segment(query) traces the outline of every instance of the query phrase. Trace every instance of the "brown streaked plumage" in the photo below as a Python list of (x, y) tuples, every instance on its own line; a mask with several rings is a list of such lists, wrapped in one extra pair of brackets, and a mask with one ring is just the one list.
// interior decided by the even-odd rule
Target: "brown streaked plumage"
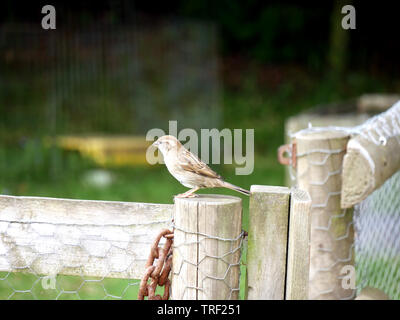
[(225, 187), (249, 196), (250, 192), (227, 182), (219, 175), (203, 162), (199, 158), (184, 147), (174, 136), (167, 135), (161, 137), (153, 143), (153, 146), (158, 148), (163, 155), (165, 164), (170, 173), (183, 185), (191, 189), (184, 193), (176, 196), (179, 197), (195, 197), (195, 192), (202, 188)]

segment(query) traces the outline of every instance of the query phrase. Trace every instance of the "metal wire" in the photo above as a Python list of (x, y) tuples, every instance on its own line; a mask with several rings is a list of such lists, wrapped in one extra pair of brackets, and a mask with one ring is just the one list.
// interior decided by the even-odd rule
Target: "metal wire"
[[(363, 201), (355, 206), (353, 219), (350, 210), (328, 210), (329, 201), (333, 198), (337, 199), (341, 194), (340, 183), (329, 183), (333, 178), (339, 182), (342, 171), (342, 163), (336, 168), (328, 170), (328, 165), (332, 164), (332, 156), (343, 157), (345, 149), (313, 149), (296, 155), (298, 159), (307, 159), (307, 168), (300, 172), (291, 168), (289, 172), (294, 185), (300, 185), (309, 191), (312, 199), (312, 216), (328, 214), (327, 225), (315, 224), (318, 219), (312, 219), (311, 232), (322, 232), (326, 241), (323, 246), (315, 249), (323, 256), (328, 253), (334, 262), (322, 267), (311, 269), (310, 278), (310, 287), (319, 288), (308, 298), (313, 299), (323, 299), (328, 297), (340, 299), (352, 299), (362, 288), (369, 286), (382, 290), (392, 299), (400, 299), (400, 172), (395, 174)], [(371, 143), (378, 145), (385, 145), (389, 139), (396, 139), (400, 146), (400, 101), (386, 112), (371, 118), (364, 124), (353, 128), (333, 127), (310, 127), (295, 133), (290, 136), (295, 139), (305, 133), (318, 133), (326, 131), (341, 131), (353, 135), (359, 135)], [(347, 295), (339, 294), (335, 287), (325, 288), (323, 279), (333, 275), (339, 280), (344, 278), (338, 266), (352, 265), (355, 259), (356, 290)], [(332, 224), (335, 219), (341, 219), (347, 223), (342, 235), (336, 237), (332, 232)], [(326, 172), (324, 177), (317, 181), (312, 179), (316, 172)], [(353, 226), (355, 230), (354, 242), (343, 245), (338, 244), (352, 238)], [(315, 287), (315, 282), (320, 282)]]
[(356, 266), (358, 285), (358, 291), (367, 286), (382, 290), (392, 299), (400, 299), (400, 195), (400, 172), (397, 172), (378, 189), (374, 191), (371, 195), (355, 207), (354, 216), (355, 228), (357, 236), (355, 241), (356, 259)]
[(362, 124), (354, 127), (341, 127), (337, 126), (317, 127), (313, 127), (310, 122), (308, 128), (290, 134), (289, 136), (293, 139), (305, 132), (312, 133), (331, 131), (340, 131), (345, 132), (352, 136), (361, 135), (363, 138), (376, 145), (385, 145), (390, 138), (395, 138), (400, 145), (400, 101), (399, 101), (386, 111), (373, 117), (372, 117)]
[[(24, 132), (31, 136), (76, 133), (90, 134), (94, 132), (127, 133), (143, 135), (151, 128), (161, 128), (165, 130), (165, 114), (159, 111), (168, 107), (170, 112), (168, 116), (193, 128), (218, 127), (221, 117), (221, 109), (219, 103), (219, 82), (217, 74), (216, 30), (213, 24), (193, 21), (159, 23), (149, 28), (135, 24), (117, 26), (99, 24), (81, 32), (61, 27), (56, 36), (46, 35), (29, 26), (5, 26), (0, 31), (0, 53), (11, 57), (14, 63), (21, 66), (17, 72), (8, 68), (4, 69), (7, 85), (3, 91), (16, 93), (20, 86), (21, 78), (27, 81), (24, 86), (33, 87), (31, 91), (25, 93), (24, 101), (10, 101), (4, 128), (13, 123), (23, 123)], [(147, 222), (131, 225), (108, 224), (103, 226), (66, 224), (58, 225), (46, 222), (7, 221), (0, 217), (0, 269), (12, 271), (0, 271), (0, 299), (23, 299), (100, 299), (121, 299), (137, 297), (139, 280), (118, 278), (129, 278), (132, 263), (142, 264), (144, 269), (152, 234)], [(87, 263), (63, 261), (61, 251), (78, 250), (85, 261), (95, 268), (100, 276), (95, 279), (88, 276)], [(161, 228), (169, 226), (171, 220), (148, 222)], [(37, 266), (43, 260), (49, 262), (40, 268), (47, 268), (47, 274), (38, 274)], [(30, 234), (24, 240), (23, 234)]]
[(385, 145), (390, 138), (395, 138), (400, 145), (400, 101), (395, 104), (389, 109), (385, 112), (369, 119), (365, 124), (358, 126), (354, 128), (354, 132), (361, 135), (365, 139), (376, 145)]
[[(352, 210), (341, 210), (339, 206), (339, 199), (341, 192), (340, 188), (336, 189), (339, 184), (336, 182), (341, 179), (340, 175), (342, 171), (341, 164), (341, 160), (345, 154), (345, 149), (335, 149), (315, 148), (297, 154), (299, 168), (297, 172), (294, 176), (297, 186), (306, 190), (309, 192), (312, 200), (311, 213), (311, 255), (310, 278), (310, 299), (325, 299), (329, 297), (337, 299), (350, 299), (354, 297), (354, 292), (352, 291), (345, 293), (341, 290), (337, 288), (343, 276), (340, 272), (342, 266), (351, 265), (354, 258), (353, 251), (354, 245), (347, 242), (352, 238), (353, 226), (351, 218)], [(346, 225), (345, 229), (338, 233), (333, 227), (333, 222), (339, 220)], [(327, 279), (331, 277), (337, 278), (337, 281), (325, 281), (320, 279)], [(338, 168), (332, 168), (332, 163), (338, 163)], [(329, 129), (316, 130), (313, 128), (312, 132), (315, 132)], [(336, 157), (336, 162), (332, 161), (332, 157)], [(315, 181), (315, 176), (322, 177)]]
[[(172, 291), (173, 299), (183, 299), (187, 298), (189, 289), (204, 293), (205, 298), (209, 295), (208, 288), (216, 285), (216, 283), (224, 283), (223, 290), (227, 295), (221, 299), (238, 299), (239, 295), (240, 285), (234, 287), (228, 280), (228, 276), (233, 272), (237, 272), (240, 280), (240, 270), (242, 249), (244, 241), (245, 232), (243, 230), (237, 237), (231, 238), (225, 238), (207, 234), (200, 232), (195, 232), (187, 230), (173, 223), (174, 229), (189, 235), (195, 236), (196, 240), (177, 243), (175, 238), (174, 245), (174, 249), (178, 252), (181, 259), (179, 269), (174, 268), (174, 277), (184, 284), (184, 288), (178, 296)], [(183, 270), (185, 269), (185, 265), (189, 265), (195, 267), (198, 273), (197, 286), (193, 286), (187, 283), (183, 274)], [(207, 251), (207, 247), (205, 243), (210, 240), (228, 244), (228, 249), (217, 254), (213, 254)], [(205, 271), (200, 266), (208, 259), (218, 260), (218, 266), (221, 267), (221, 260), (223, 263), (223, 271), (220, 267), (212, 273)], [(184, 248), (196, 244), (199, 258), (194, 261), (185, 257), (185, 252)], [(207, 285), (206, 282), (212, 282)]]
[[(174, 245), (174, 249), (178, 250), (197, 243), (202, 258), (194, 264), (188, 259), (184, 258), (180, 269), (176, 274), (179, 282), (185, 280), (179, 275), (185, 264), (191, 264), (199, 270), (198, 286), (192, 287), (186, 284), (185, 290), (194, 289), (207, 294), (207, 281), (224, 283), (226, 287), (226, 299), (238, 299), (239, 286), (233, 286), (228, 279), (231, 272), (238, 272), (240, 279), (241, 250), (243, 246), (244, 231), (234, 238), (225, 238), (198, 232), (193, 233), (183, 229), (173, 223), (171, 219), (123, 225), (115, 224), (98, 225), (90, 224), (77, 225), (70, 223), (27, 222), (2, 219), (0, 223), (0, 267), (7, 272), (0, 272), (0, 298), (9, 299), (136, 299), (139, 288), (140, 280), (130, 278), (132, 264), (143, 265), (144, 272), (148, 251), (153, 246), (154, 231), (169, 227), (184, 233), (196, 236), (197, 241), (187, 241)], [(222, 261), (225, 269), (205, 274), (199, 266), (208, 259)], [(205, 243), (210, 240), (228, 244), (226, 251), (215, 254), (208, 252)], [(79, 256), (76, 263), (71, 258), (67, 261), (63, 258), (68, 250)], [(91, 268), (95, 268), (97, 277), (88, 276), (94, 272)], [(160, 246), (166, 242), (161, 240)], [(44, 270), (48, 270), (46, 274), (42, 274)], [(153, 227), (159, 225), (159, 229)]]
[[(0, 299), (136, 299), (140, 281), (129, 276), (133, 274), (132, 265), (143, 265), (143, 271), (147, 259), (148, 249), (152, 244), (151, 237), (156, 229), (152, 226), (159, 226), (160, 230), (166, 227), (171, 223), (171, 219), (124, 225), (113, 224), (107, 225), (88, 225), (60, 224), (40, 222), (7, 221), (3, 219), (0, 222), (0, 265), (2, 270), (8, 270), (0, 273)], [(65, 256), (69, 251), (76, 258), (76, 262), (72, 259), (65, 260)], [(95, 272), (96, 277), (89, 276)], [(47, 270), (46, 274), (42, 273)]]

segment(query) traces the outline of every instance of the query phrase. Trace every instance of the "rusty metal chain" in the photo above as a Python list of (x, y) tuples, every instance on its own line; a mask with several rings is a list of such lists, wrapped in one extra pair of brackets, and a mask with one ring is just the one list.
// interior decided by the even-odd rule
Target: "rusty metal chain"
[[(168, 300), (169, 298), (170, 284), (169, 275), (172, 265), (172, 245), (174, 236), (173, 231), (167, 229), (163, 229), (156, 238), (151, 248), (149, 256), (146, 265), (146, 271), (140, 283), (138, 296), (138, 300), (144, 300), (147, 295), (149, 300)], [(155, 293), (157, 286), (164, 286), (164, 293), (162, 297), (159, 295), (155, 295)], [(163, 248), (159, 247), (159, 242), (163, 236), (166, 240)], [(157, 258), (156, 265), (153, 265), (155, 259)], [(150, 284), (148, 282), (149, 278), (151, 278)]]

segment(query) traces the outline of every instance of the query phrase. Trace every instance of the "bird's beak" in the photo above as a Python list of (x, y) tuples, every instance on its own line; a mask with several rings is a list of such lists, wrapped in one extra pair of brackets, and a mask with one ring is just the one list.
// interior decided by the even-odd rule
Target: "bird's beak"
[(156, 141), (152, 144), (152, 148), (153, 147), (157, 148), (159, 146), (160, 142), (158, 140)]

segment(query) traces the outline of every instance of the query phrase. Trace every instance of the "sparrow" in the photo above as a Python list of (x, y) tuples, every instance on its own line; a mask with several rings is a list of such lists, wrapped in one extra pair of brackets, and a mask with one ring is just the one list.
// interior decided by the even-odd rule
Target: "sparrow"
[(189, 151), (180, 143), (178, 139), (170, 135), (166, 135), (158, 138), (152, 145), (152, 146), (157, 148), (162, 153), (166, 167), (173, 177), (177, 179), (182, 185), (191, 189), (184, 193), (175, 196), (181, 198), (187, 198), (196, 197), (195, 192), (202, 188), (206, 188), (223, 187), (237, 191), (246, 195), (250, 195), (249, 191), (224, 181), (224, 179), (203, 162), (194, 154)]

